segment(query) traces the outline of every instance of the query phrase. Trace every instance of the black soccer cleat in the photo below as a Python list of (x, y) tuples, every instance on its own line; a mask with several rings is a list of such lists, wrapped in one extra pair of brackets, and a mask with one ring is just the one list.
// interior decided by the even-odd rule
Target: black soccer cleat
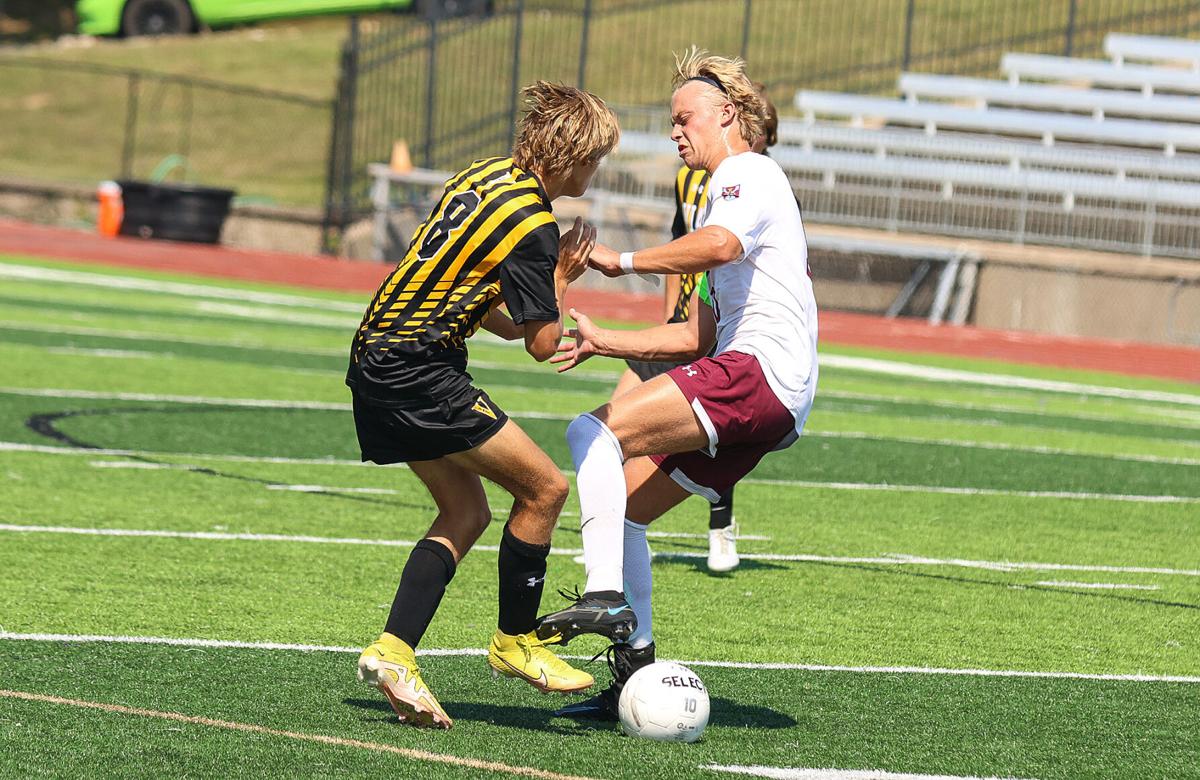
[(645, 648), (633, 649), (627, 644), (618, 644), (610, 646), (607, 650), (607, 661), (613, 676), (612, 684), (598, 695), (585, 700), (568, 705), (555, 711), (556, 716), (578, 719), (588, 719), (616, 722), (619, 718), (619, 698), (624, 685), (637, 670), (655, 662), (655, 645), (652, 643)]
[(623, 643), (631, 636), (637, 625), (636, 617), (632, 608), (623, 594), (615, 591), (602, 591), (585, 593), (581, 596), (576, 592), (559, 591), (565, 598), (573, 599), (574, 603), (565, 609), (540, 617), (536, 635), (544, 642), (566, 644), (577, 635), (589, 633), (602, 635), (615, 643)]

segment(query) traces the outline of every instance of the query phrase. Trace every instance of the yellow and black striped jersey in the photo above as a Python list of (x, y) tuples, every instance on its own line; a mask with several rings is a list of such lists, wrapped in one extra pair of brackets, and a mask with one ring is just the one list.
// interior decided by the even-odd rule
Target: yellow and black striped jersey
[(429, 361), (466, 368), (466, 339), (475, 333), (499, 295), (516, 323), (559, 319), (553, 277), (557, 257), (559, 233), (547, 194), (536, 177), (518, 167), (510, 157), (478, 160), (447, 181), (444, 190), (427, 219), (416, 230), (406, 253), (375, 294), (354, 337), (347, 383), (362, 389), (399, 389), (411, 381), (411, 369)]
[[(672, 236), (676, 239), (696, 229), (707, 202), (707, 186), (710, 176), (706, 170), (693, 170), (685, 166), (677, 172), (675, 191), (676, 213), (672, 228)], [(689, 318), (690, 299), (696, 288), (702, 274), (681, 274), (681, 284), (679, 296), (669, 322), (682, 322)]]

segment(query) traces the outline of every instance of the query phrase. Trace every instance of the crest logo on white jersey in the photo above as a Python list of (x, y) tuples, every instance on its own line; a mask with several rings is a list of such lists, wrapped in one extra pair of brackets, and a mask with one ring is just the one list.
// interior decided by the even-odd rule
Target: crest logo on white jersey
[(740, 185), (735, 185), (722, 187), (721, 197), (725, 200), (732, 200), (740, 197)]

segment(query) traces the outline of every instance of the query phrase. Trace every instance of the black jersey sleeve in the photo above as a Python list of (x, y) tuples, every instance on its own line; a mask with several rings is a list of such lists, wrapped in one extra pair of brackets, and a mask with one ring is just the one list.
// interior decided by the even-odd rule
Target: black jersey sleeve
[(500, 265), (501, 293), (513, 322), (519, 325), (529, 321), (555, 321), (560, 317), (555, 293), (554, 272), (557, 261), (559, 235), (557, 226), (553, 221), (535, 230), (519, 242), (510, 254)]

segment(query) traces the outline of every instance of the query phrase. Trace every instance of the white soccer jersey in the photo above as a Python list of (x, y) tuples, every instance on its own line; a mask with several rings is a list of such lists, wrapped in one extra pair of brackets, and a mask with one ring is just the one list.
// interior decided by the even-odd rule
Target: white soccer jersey
[(807, 246), (799, 209), (787, 177), (775, 161), (766, 156), (748, 151), (725, 159), (709, 179), (707, 211), (702, 220), (704, 226), (717, 225), (733, 233), (741, 242), (743, 253), (739, 259), (709, 271), (709, 282), (718, 320), (716, 352), (739, 351), (756, 356), (773, 392), (796, 418), (796, 433), (800, 434), (813, 400), (817, 381), (817, 312), (807, 261)]

